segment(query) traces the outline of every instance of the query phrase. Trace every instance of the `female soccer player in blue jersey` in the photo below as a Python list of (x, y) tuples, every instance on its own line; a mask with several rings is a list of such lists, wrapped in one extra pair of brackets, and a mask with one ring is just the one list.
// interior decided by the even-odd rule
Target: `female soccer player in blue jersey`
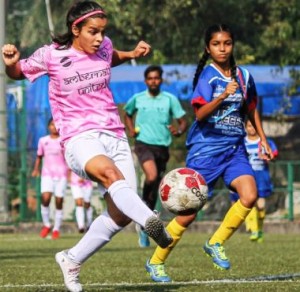
[[(264, 150), (263, 158), (269, 160), (273, 158), (273, 154), (264, 133), (256, 106), (257, 102), (257, 95), (254, 80), (247, 70), (237, 66), (233, 55), (234, 37), (229, 27), (225, 25), (212, 25), (205, 33), (205, 48), (196, 70), (193, 85), (194, 89), (192, 103), (195, 112), (196, 118), (188, 133), (186, 144), (188, 149), (188, 154), (186, 160), (186, 166), (199, 172), (205, 179), (208, 185), (210, 194), (217, 179), (221, 176), (228, 188), (239, 193), (240, 198), (229, 210), (220, 226), (205, 244), (203, 248), (204, 252), (212, 258), (214, 266), (225, 271), (230, 268), (230, 263), (225, 254), (223, 245), (241, 225), (255, 203), (257, 196), (257, 191), (253, 171), (247, 157), (244, 141), (245, 132), (244, 127), (244, 120), (247, 115), (260, 137), (262, 146)], [(173, 242), (169, 247), (162, 249), (158, 247), (153, 255), (146, 263), (146, 269), (154, 281), (161, 282), (167, 282), (172, 281), (164, 269), (164, 263), (171, 251), (181, 238), (183, 233), (195, 218), (196, 214), (186, 216), (178, 216), (169, 223), (167, 229), (173, 238)], [(212, 62), (208, 66), (204, 67), (209, 58)]]

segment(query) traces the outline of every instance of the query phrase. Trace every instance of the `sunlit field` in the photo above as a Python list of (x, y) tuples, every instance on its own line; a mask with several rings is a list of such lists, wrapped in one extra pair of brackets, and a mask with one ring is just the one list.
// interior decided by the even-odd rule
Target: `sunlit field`
[[(201, 247), (209, 235), (192, 232), (187, 232), (169, 258), (166, 264), (166, 269), (173, 282), (164, 284), (157, 284), (151, 281), (144, 268), (144, 264), (155, 248), (153, 241), (150, 248), (142, 249), (138, 247), (136, 233), (124, 230), (113, 238), (112, 242), (88, 260), (82, 267), (80, 277), (85, 291), (241, 291), (300, 291), (300, 235), (282, 235), (266, 234), (265, 240), (262, 244), (250, 242), (247, 234), (241, 233), (236, 234), (226, 243), (226, 252), (231, 261), (232, 267), (230, 271), (219, 271), (214, 268), (210, 258), (203, 253)], [(62, 235), (61, 239), (55, 241), (46, 239), (40, 239), (37, 234), (0, 234), (0, 291), (65, 291), (61, 273), (54, 259), (55, 252), (71, 247), (80, 239), (80, 235), (74, 234)]]

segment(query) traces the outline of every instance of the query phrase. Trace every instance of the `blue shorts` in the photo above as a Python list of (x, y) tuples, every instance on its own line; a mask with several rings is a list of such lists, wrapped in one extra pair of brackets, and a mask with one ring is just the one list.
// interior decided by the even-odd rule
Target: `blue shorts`
[[(268, 170), (263, 170), (265, 171), (254, 171), (254, 174), (256, 182), (258, 194), (258, 198), (266, 198), (272, 195), (273, 188), (273, 184), (272, 184), (270, 175)], [(230, 200), (232, 201), (236, 201), (239, 199), (239, 195), (236, 193), (231, 192), (230, 195)]]
[(239, 194), (235, 192), (230, 192), (230, 196), (229, 194), (230, 198), (231, 203), (232, 202), (236, 202), (239, 198)]
[(254, 171), (255, 178), (258, 192), (258, 198), (265, 198), (269, 197), (272, 193), (273, 189), (273, 183), (272, 185), (270, 174), (268, 170), (263, 170), (265, 171)]
[(195, 170), (201, 174), (204, 178), (208, 186), (209, 192), (209, 198), (211, 198), (213, 188), (218, 178), (222, 177), (223, 180), (226, 186), (229, 188), (232, 181), (238, 177), (244, 175), (249, 175), (254, 176), (254, 173), (250, 164), (248, 160), (248, 156), (244, 144), (233, 147), (223, 153), (219, 155), (202, 157), (198, 156), (191, 159), (187, 158), (186, 166)]

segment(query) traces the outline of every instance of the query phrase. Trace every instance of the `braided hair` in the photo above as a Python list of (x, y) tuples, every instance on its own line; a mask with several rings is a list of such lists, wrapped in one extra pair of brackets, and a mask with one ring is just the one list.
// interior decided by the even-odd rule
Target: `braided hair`
[[(229, 27), (225, 24), (216, 24), (211, 26), (206, 30), (205, 35), (205, 40), (204, 38), (205, 44), (205, 48), (203, 53), (198, 63), (195, 73), (193, 81), (193, 90), (194, 90), (198, 82), (199, 77), (206, 63), (210, 56), (209, 52), (208, 54), (206, 47), (207, 49), (209, 47), (209, 43), (212, 38), (213, 34), (224, 31), (228, 33), (231, 37), (234, 45), (234, 37), (233, 33)], [(233, 55), (231, 55), (230, 61), (231, 71), (231, 75), (232, 79), (236, 80), (236, 64)]]

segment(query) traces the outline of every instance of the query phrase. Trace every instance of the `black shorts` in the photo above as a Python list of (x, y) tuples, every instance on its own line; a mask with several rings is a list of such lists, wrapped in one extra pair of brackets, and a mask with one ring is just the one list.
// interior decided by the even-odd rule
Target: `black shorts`
[(150, 160), (154, 160), (156, 164), (159, 171), (159, 172), (163, 172), (166, 170), (166, 166), (169, 159), (169, 147), (163, 146), (153, 145), (147, 144), (136, 140), (135, 144), (134, 151), (138, 158), (140, 164), (143, 164), (145, 161)]

